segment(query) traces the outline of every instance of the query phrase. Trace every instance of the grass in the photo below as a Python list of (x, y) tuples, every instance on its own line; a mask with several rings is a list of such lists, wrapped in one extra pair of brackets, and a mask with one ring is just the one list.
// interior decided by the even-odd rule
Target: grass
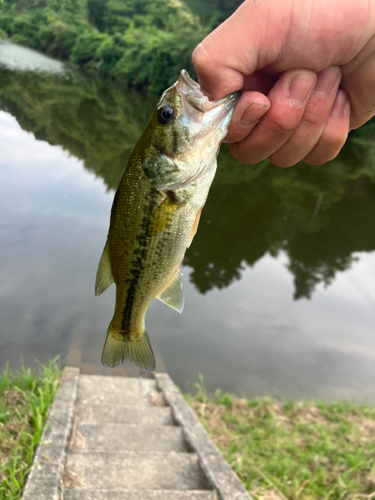
[(237, 398), (229, 394), (224, 394), (219, 390), (209, 398), (200, 375), (200, 383), (196, 384), (198, 391), (195, 396), (187, 395), (187, 400), (210, 435), (255, 500), (340, 500), (375, 499), (375, 407), (345, 403), (324, 403), (319, 401), (301, 402), (288, 401), (278, 402), (268, 398), (250, 400)]
[(19, 372), (11, 372), (7, 367), (0, 377), (0, 500), (16, 500), (20, 498), (26, 477), (30, 469), (35, 451), (40, 440), (45, 422), (52, 402), (57, 391), (62, 374), (55, 357), (47, 366), (40, 366), (39, 374), (34, 374), (31, 370), (24, 367), (23, 363)]

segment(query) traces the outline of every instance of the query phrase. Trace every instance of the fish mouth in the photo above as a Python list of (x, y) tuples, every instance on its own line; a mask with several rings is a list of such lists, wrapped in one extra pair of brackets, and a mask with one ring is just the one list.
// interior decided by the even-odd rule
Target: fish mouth
[(188, 103), (195, 109), (205, 114), (209, 101), (208, 97), (203, 94), (198, 83), (193, 80), (189, 75), (187, 71), (183, 69), (176, 83), (176, 87), (180, 95), (185, 98)]
[(191, 78), (186, 70), (183, 69), (181, 72), (181, 75), (180, 75), (183, 81), (192, 91), (196, 91), (203, 95), (200, 89), (200, 85)]
[(237, 101), (240, 95), (240, 92), (234, 92), (217, 101), (211, 101), (202, 92), (199, 84), (190, 77), (187, 71), (183, 69), (176, 83), (176, 88), (178, 92), (194, 110), (204, 113), (203, 118), (204, 123), (221, 121), (227, 114), (232, 112)]

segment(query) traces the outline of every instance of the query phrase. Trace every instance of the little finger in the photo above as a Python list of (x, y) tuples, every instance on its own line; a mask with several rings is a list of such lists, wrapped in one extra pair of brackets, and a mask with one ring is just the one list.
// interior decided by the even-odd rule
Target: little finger
[(335, 158), (344, 144), (348, 136), (350, 119), (350, 100), (345, 90), (339, 89), (324, 130), (319, 140), (314, 148), (304, 159), (307, 163), (315, 165), (322, 164)]

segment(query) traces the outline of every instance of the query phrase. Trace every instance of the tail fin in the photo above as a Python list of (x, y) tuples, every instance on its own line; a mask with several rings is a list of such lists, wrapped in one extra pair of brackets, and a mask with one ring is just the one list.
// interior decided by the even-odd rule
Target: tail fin
[(143, 368), (153, 371), (155, 370), (155, 360), (149, 339), (146, 331), (138, 337), (116, 331), (110, 325), (104, 347), (103, 349), (101, 361), (104, 366), (114, 367), (129, 359), (133, 363)]

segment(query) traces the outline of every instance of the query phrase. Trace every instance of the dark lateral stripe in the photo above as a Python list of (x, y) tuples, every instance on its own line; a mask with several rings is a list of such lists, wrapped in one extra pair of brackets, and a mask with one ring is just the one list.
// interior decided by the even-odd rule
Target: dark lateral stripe
[(149, 242), (150, 232), (149, 223), (153, 208), (151, 202), (148, 207), (148, 214), (142, 218), (141, 229), (141, 233), (136, 238), (138, 242), (138, 246), (134, 251), (135, 259), (131, 261), (131, 266), (130, 273), (133, 277), (128, 283), (127, 296), (125, 302), (121, 324), (121, 329), (124, 333), (129, 331), (130, 320), (133, 310), (133, 305), (139, 280), (144, 270), (144, 263), (147, 257), (147, 249)]

